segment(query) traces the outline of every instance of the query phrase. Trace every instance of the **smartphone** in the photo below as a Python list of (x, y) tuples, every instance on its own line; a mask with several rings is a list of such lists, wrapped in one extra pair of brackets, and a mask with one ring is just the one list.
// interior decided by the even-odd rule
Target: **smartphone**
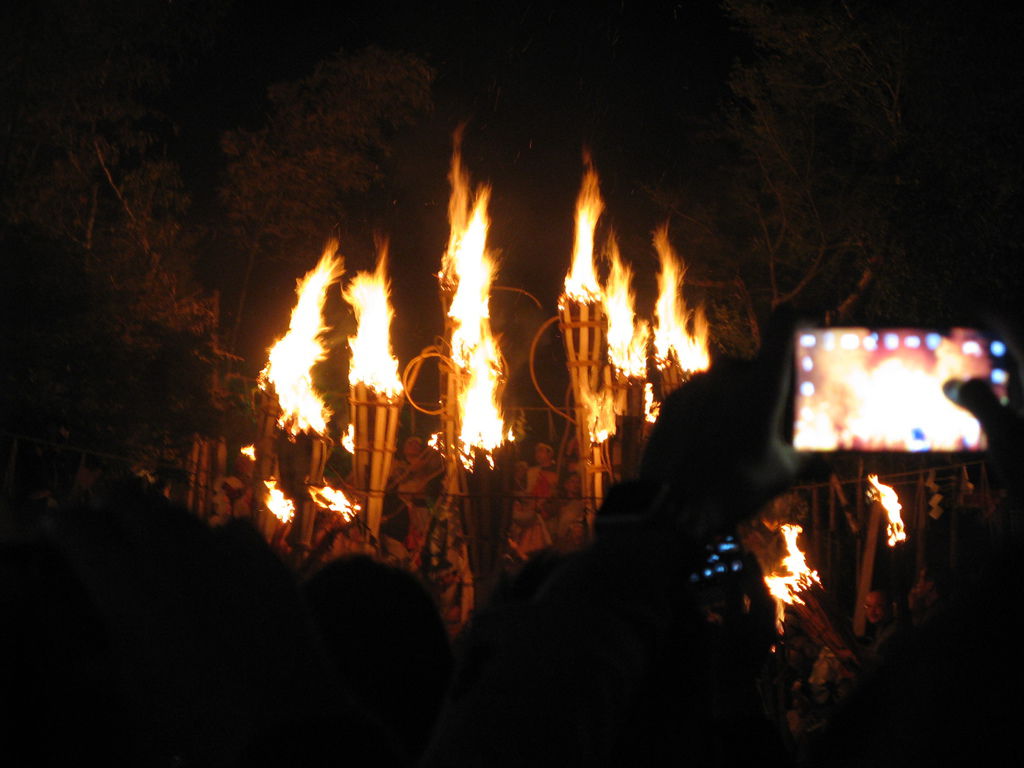
[(793, 444), (796, 449), (814, 451), (975, 451), (985, 449), (984, 436), (977, 419), (945, 397), (941, 387), (947, 380), (985, 379), (1003, 402), (1007, 402), (1011, 367), (1006, 344), (981, 330), (966, 328), (937, 329), (837, 327), (799, 330), (795, 336), (795, 376)]
[(711, 585), (743, 571), (744, 565), (743, 560), (744, 554), (734, 535), (725, 535), (705, 545), (705, 556), (704, 561), (700, 567), (689, 575), (690, 583), (696, 585)]

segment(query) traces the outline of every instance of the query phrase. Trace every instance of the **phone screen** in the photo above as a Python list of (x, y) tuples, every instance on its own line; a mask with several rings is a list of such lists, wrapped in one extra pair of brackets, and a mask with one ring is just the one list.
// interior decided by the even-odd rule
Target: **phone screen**
[(947, 380), (980, 378), (990, 382), (998, 398), (1006, 401), (1009, 373), (1006, 344), (977, 330), (964, 328), (937, 330), (902, 328), (877, 329), (848, 327), (797, 331), (795, 342), (794, 448), (817, 451), (969, 451), (985, 449), (983, 434), (976, 418), (946, 398), (941, 387)]

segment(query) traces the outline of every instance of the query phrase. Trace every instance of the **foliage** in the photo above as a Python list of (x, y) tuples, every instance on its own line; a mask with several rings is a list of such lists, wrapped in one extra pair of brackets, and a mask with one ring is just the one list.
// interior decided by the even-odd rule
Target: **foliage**
[(239, 248), (246, 253), (248, 266), (241, 290), (234, 338), (244, 310), (247, 288), (255, 265), (277, 260), (305, 265), (331, 235), (349, 239), (354, 225), (349, 215), (358, 195), (363, 195), (384, 178), (383, 165), (389, 155), (389, 143), (395, 131), (410, 124), (431, 107), (430, 89), (433, 73), (423, 61), (411, 54), (368, 48), (355, 53), (340, 52), (318, 64), (312, 74), (300, 80), (273, 85), (268, 90), (269, 110), (266, 123), (257, 129), (226, 132), (222, 138), (222, 148), (230, 161), (221, 196)]
[(152, 105), (173, 68), (198, 38), (205, 9), (192, 3), (175, 4), (146, 0), (138, 3), (86, 2), (16, 4), (5, 11), (2, 98), (4, 156), (0, 174), (0, 223), (5, 260), (11, 267), (5, 295), (4, 414), (6, 424), (31, 431), (47, 423), (74, 427), (77, 437), (111, 449), (160, 454), (181, 443), (209, 417), (215, 308), (190, 282), (190, 243), (179, 226), (188, 201), (175, 164), (166, 155), (165, 140), (174, 130)]
[[(721, 128), (705, 137), (712, 156), (724, 159), (716, 169), (714, 195), (697, 195), (684, 189), (660, 190), (660, 201), (670, 211), (700, 222), (704, 232), (683, 231), (707, 256), (714, 324), (726, 346), (743, 349), (742, 328), (756, 339), (759, 324), (773, 308), (788, 301), (807, 314), (835, 322), (946, 323), (963, 320), (973, 305), (1024, 288), (1020, 269), (1020, 137), (1008, 117), (1022, 92), (1011, 57), (1022, 13), (964, 15), (954, 2), (924, 3), (913, 0), (884, 5), (838, 0), (726, 0), (725, 9), (753, 44), (752, 54), (734, 68), (730, 83), (732, 94)], [(688, 204), (703, 198), (703, 207)]]

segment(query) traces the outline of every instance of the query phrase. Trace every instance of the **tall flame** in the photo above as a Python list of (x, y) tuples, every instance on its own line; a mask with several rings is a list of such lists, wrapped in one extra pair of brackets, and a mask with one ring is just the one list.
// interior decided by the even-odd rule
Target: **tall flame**
[(784, 604), (804, 604), (799, 593), (816, 584), (820, 586), (820, 580), (817, 572), (809, 568), (804, 555), (797, 545), (797, 539), (802, 530), (800, 525), (783, 524), (780, 529), (786, 545), (787, 554), (782, 560), (778, 569), (773, 573), (764, 577), (765, 584), (777, 602), (777, 623), (781, 631), (784, 614)]
[(327, 245), (317, 266), (298, 282), (296, 290), (298, 300), (292, 312), (289, 330), (269, 351), (268, 363), (261, 373), (259, 381), (261, 388), (266, 389), (272, 384), (282, 410), (278, 424), (293, 435), (306, 430), (324, 435), (331, 413), (313, 388), (311, 375), (312, 367), (326, 357), (326, 349), (321, 343), (321, 336), (328, 329), (322, 322), (322, 308), (330, 285), (341, 277), (343, 266), (341, 259), (335, 256), (338, 244), (334, 240)]
[(343, 292), (343, 297), (352, 307), (356, 317), (357, 329), (356, 335), (348, 339), (352, 355), (349, 371), (349, 380), (352, 385), (361, 382), (379, 393), (394, 397), (402, 391), (402, 386), (398, 373), (398, 361), (392, 352), (390, 329), (394, 313), (389, 301), (389, 283), (386, 276), (387, 262), (387, 249), (385, 245), (380, 251), (375, 272), (358, 272)]
[(889, 547), (894, 547), (898, 543), (906, 540), (906, 534), (904, 524), (901, 517), (902, 506), (895, 491), (892, 487), (879, 482), (877, 474), (870, 474), (867, 478), (872, 487), (868, 492), (869, 497), (878, 500), (888, 515), (887, 532), (887, 542)]
[(594, 263), (594, 245), (596, 226), (604, 207), (600, 193), (598, 176), (589, 157), (585, 157), (586, 167), (581, 188), (577, 200), (575, 219), (575, 237), (572, 264), (569, 272), (566, 277), (564, 295), (569, 298), (584, 303), (592, 303), (601, 299), (601, 290)]
[(603, 295), (604, 309), (608, 320), (607, 339), (609, 360), (622, 375), (628, 378), (644, 379), (647, 372), (647, 349), (649, 337), (649, 327), (646, 321), (637, 321), (635, 311), (635, 296), (632, 285), (633, 271), (621, 258), (617, 243), (613, 238), (609, 245), (610, 261), (610, 271)]
[(708, 327), (706, 317), (702, 307), (692, 311), (687, 309), (682, 290), (685, 268), (669, 242), (667, 224), (655, 231), (654, 243), (661, 265), (658, 280), (659, 295), (655, 306), (656, 324), (654, 331), (655, 361), (661, 369), (675, 362), (683, 372), (693, 372), (705, 370), (711, 365), (708, 350)]
[(491, 288), (496, 272), (496, 264), (487, 249), (489, 186), (478, 187), (470, 208), (469, 177), (461, 166), (460, 154), (457, 147), (453, 157), (451, 174), (452, 192), (449, 208), (452, 229), (440, 279), (446, 291), (454, 291), (447, 311), (452, 322), (451, 357), (460, 372), (460, 385), (458, 389), (459, 450), (466, 467), (472, 466), (472, 448), (478, 448), (488, 454), (504, 441), (505, 432), (500, 402), (500, 391), (503, 375), (502, 358), (490, 326), (489, 304)]

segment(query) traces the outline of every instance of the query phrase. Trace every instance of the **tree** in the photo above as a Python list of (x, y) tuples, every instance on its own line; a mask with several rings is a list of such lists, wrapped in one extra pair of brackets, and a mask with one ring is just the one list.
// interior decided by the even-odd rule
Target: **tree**
[(680, 202), (700, 197), (682, 190), (662, 191), (667, 206), (700, 222), (715, 259), (704, 271), (713, 276), (717, 326), (732, 334), (728, 346), (744, 346), (738, 335), (745, 326), (757, 336), (757, 322), (785, 301), (806, 312), (840, 322), (946, 323), (963, 318), (977, 299), (1024, 287), (1019, 268), (1020, 234), (1020, 139), (1008, 119), (1022, 92), (1010, 61), (1021, 26), (1021, 12), (962, 15), (957, 3), (900, 2), (886, 5), (840, 0), (783, 1), (727, 0), (725, 8), (753, 44), (753, 54), (734, 68), (725, 123), (712, 139), (718, 155), (728, 158), (718, 169), (716, 198), (689, 210)]
[(432, 72), (423, 61), (411, 54), (368, 48), (353, 54), (341, 52), (318, 64), (311, 76), (271, 86), (268, 92), (269, 110), (266, 124), (255, 130), (230, 131), (223, 136), (222, 147), (230, 162), (221, 196), (239, 248), (247, 255), (229, 347), (234, 349), (245, 312), (250, 282), (257, 265), (276, 260), (305, 265), (331, 235), (349, 236), (352, 226), (350, 214), (357, 201), (384, 178), (383, 164), (389, 153), (389, 142), (395, 131), (410, 124), (429, 109)]
[(216, 319), (213, 304), (190, 281), (191, 244), (179, 225), (188, 201), (176, 166), (167, 155), (165, 139), (174, 129), (153, 105), (170, 74), (200, 36), (204, 6), (144, 0), (138, 3), (96, 2), (15, 3), (6, 7), (3, 29), (3, 77), (0, 93), (4, 116), (0, 178), (0, 238), (11, 278), (5, 285), (4, 423), (33, 432), (54, 421), (73, 428), (77, 439), (117, 452), (161, 454), (180, 446), (210, 413), (210, 377)]

